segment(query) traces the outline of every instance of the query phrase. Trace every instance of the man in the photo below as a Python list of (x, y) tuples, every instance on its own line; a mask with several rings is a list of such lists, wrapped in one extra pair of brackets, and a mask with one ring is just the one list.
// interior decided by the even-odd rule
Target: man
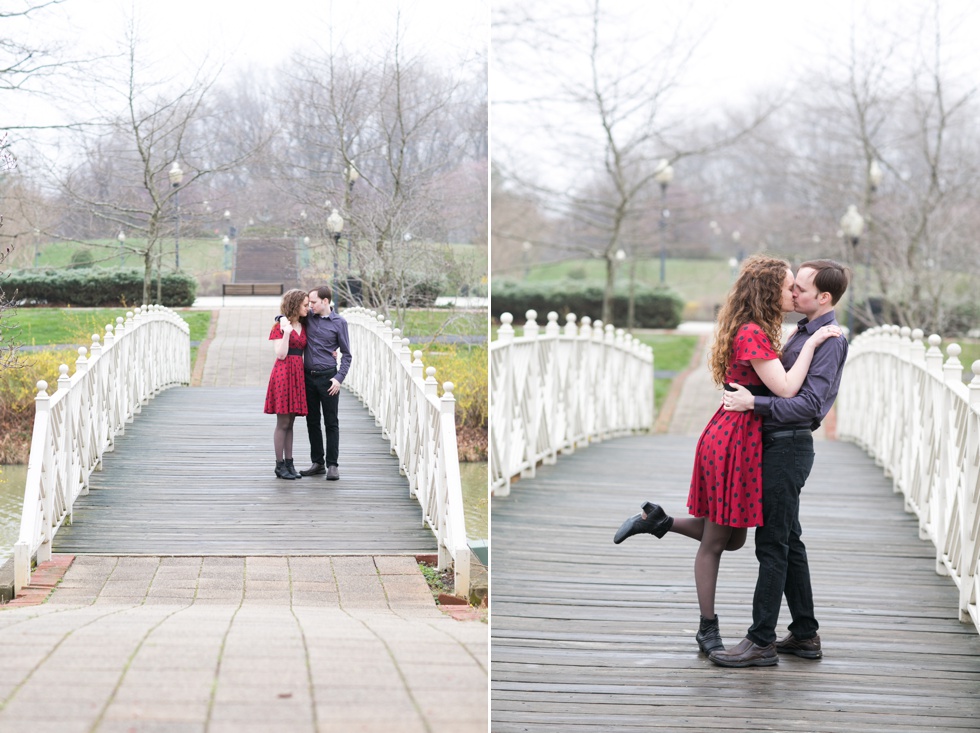
[[(709, 658), (717, 665), (729, 667), (769, 666), (778, 663), (778, 653), (787, 653), (810, 659), (820, 658), (822, 653), (814, 607), (808, 563), (799, 520), (799, 498), (814, 461), (812, 430), (816, 429), (829, 411), (837, 395), (849, 345), (844, 338), (830, 338), (817, 349), (806, 378), (798, 394), (790, 399), (754, 395), (741, 386), (725, 394), (725, 408), (734, 411), (752, 410), (763, 416), (763, 526), (756, 529), (755, 540), (759, 571), (753, 602), (753, 622), (745, 638), (733, 649), (713, 651)], [(805, 341), (820, 327), (830, 324), (837, 325), (834, 308), (848, 286), (848, 270), (830, 259), (804, 262), (797, 273), (793, 294), (795, 310), (804, 315), (783, 351), (781, 361), (787, 370), (795, 363)], [(775, 629), (784, 592), (792, 618), (788, 635), (777, 643)]]
[[(339, 422), (338, 415), (340, 386), (348, 372), (352, 361), (346, 320), (332, 310), (332, 289), (325, 285), (309, 292), (309, 316), (306, 323), (307, 343), (304, 357), (307, 406), (307, 426), (311, 449), (312, 467), (299, 472), (304, 476), (326, 474), (326, 480), (339, 480)], [(326, 448), (324, 451), (324, 437), (321, 431), (321, 407), (326, 431)], [(343, 354), (338, 368), (336, 356), (338, 349)]]

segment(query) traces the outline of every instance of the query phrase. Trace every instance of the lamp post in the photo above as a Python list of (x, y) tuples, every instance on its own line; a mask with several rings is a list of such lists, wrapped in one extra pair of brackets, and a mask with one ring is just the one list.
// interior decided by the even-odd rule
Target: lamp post
[(530, 241), (525, 240), (522, 244), (524, 271), (524, 279), (525, 281), (529, 278), (530, 264), (530, 257), (532, 249), (532, 245)]
[(120, 246), (119, 248), (120, 264), (121, 267), (124, 266), (125, 255), (124, 246), (125, 240), (126, 238), (124, 232), (121, 230), (117, 236), (118, 241)]
[(868, 234), (865, 238), (865, 281), (866, 303), (870, 325), (876, 322), (870, 301), (871, 283), (870, 279), (871, 265), (871, 234), (874, 221), (871, 210), (874, 196), (883, 178), (883, 172), (877, 160), (873, 159), (869, 165), (868, 174), (868, 189), (866, 199), (865, 209), (868, 215)]
[[(846, 241), (850, 243), (852, 248), (852, 262), (856, 263), (857, 259), (857, 249), (864, 226), (864, 218), (858, 213), (856, 205), (848, 205), (847, 211), (840, 220), (840, 226)], [(854, 304), (857, 299), (857, 292), (849, 300), (851, 301), (848, 311), (847, 325), (849, 334), (853, 335)]]
[(662, 158), (658, 165), (654, 178), (660, 184), (662, 208), (659, 222), (661, 233), (660, 262), (660, 284), (665, 286), (666, 254), (666, 234), (667, 220), (669, 217), (669, 211), (666, 206), (667, 189), (673, 178), (674, 171), (668, 160)]
[(33, 231), (34, 241), (34, 258), (33, 260), (34, 268), (38, 267), (40, 252), (39, 248), (40, 232), (39, 228), (35, 227)]
[(338, 264), (337, 249), (344, 225), (344, 220), (340, 215), (337, 209), (333, 209), (331, 214), (327, 219), (327, 227), (334, 242), (333, 255), (333, 287), (335, 301), (337, 297), (336, 290), (337, 284)]
[(183, 178), (183, 171), (175, 160), (168, 174), (174, 192), (175, 208), (175, 270), (180, 271), (179, 252), (180, 220), (179, 195), (179, 191)]

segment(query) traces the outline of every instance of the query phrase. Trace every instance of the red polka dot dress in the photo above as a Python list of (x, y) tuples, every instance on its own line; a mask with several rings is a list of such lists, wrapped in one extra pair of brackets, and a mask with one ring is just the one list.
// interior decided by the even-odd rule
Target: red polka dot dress
[[(284, 360), (276, 359), (270, 376), (264, 408), (266, 414), (286, 414), (307, 415), (307, 409), (303, 355), (299, 354), (288, 354)], [(290, 332), (289, 349), (305, 349), (307, 342), (305, 329), (302, 333)], [(278, 340), (284, 336), (277, 321), (270, 335), (269, 340)]]
[[(734, 527), (762, 527), (762, 450), (761, 433), (762, 417), (752, 411), (728, 412), (720, 406), (704, 430), (698, 442), (688, 502), (688, 507), (692, 516), (705, 517), (717, 524)], [(763, 385), (762, 381), (750, 364), (751, 359), (778, 359), (767, 336), (756, 323), (742, 325), (736, 334), (731, 363), (725, 375), (725, 382), (746, 385)]]

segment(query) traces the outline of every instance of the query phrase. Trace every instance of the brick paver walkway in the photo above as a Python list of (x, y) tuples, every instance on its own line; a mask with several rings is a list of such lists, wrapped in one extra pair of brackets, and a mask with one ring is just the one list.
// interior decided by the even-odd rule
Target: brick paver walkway
[(78, 556), (45, 604), (0, 609), (0, 652), (4, 660), (0, 684), (0, 731), (40, 733), (170, 731), (207, 731), (211, 733), (397, 731), (401, 732), (487, 731), (487, 625), (478, 621), (459, 621), (439, 611), (413, 557), (137, 557)]

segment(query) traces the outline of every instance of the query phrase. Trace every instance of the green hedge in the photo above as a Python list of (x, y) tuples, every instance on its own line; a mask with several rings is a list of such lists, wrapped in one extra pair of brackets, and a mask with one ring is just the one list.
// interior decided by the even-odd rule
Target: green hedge
[[(527, 310), (533, 309), (538, 312), (537, 322), (541, 325), (547, 324), (547, 312), (554, 311), (559, 314), (559, 324), (564, 326), (567, 313), (574, 313), (580, 319), (587, 315), (594, 321), (601, 318), (602, 311), (603, 289), (598, 286), (591, 286), (572, 281), (519, 283), (514, 281), (494, 279), (491, 288), (491, 315), (498, 320), (503, 311), (511, 313), (517, 322), (523, 322)], [(680, 323), (684, 305), (683, 299), (669, 290), (637, 285), (634, 296), (635, 326), (639, 328), (674, 328)], [(617, 288), (614, 292), (613, 307), (613, 324), (618, 327), (627, 326), (628, 292), (625, 288)]]
[[(125, 307), (142, 305), (144, 271), (135, 269), (116, 269), (82, 268), (80, 269), (56, 270), (49, 269), (12, 271), (6, 274), (2, 282), (3, 291), (9, 301), (34, 304), (83, 307)], [(194, 303), (197, 289), (197, 280), (184, 273), (171, 273), (162, 276), (161, 283), (162, 304), (169, 307), (189, 307)], [(150, 303), (156, 303), (156, 279), (154, 278), (150, 291)]]

